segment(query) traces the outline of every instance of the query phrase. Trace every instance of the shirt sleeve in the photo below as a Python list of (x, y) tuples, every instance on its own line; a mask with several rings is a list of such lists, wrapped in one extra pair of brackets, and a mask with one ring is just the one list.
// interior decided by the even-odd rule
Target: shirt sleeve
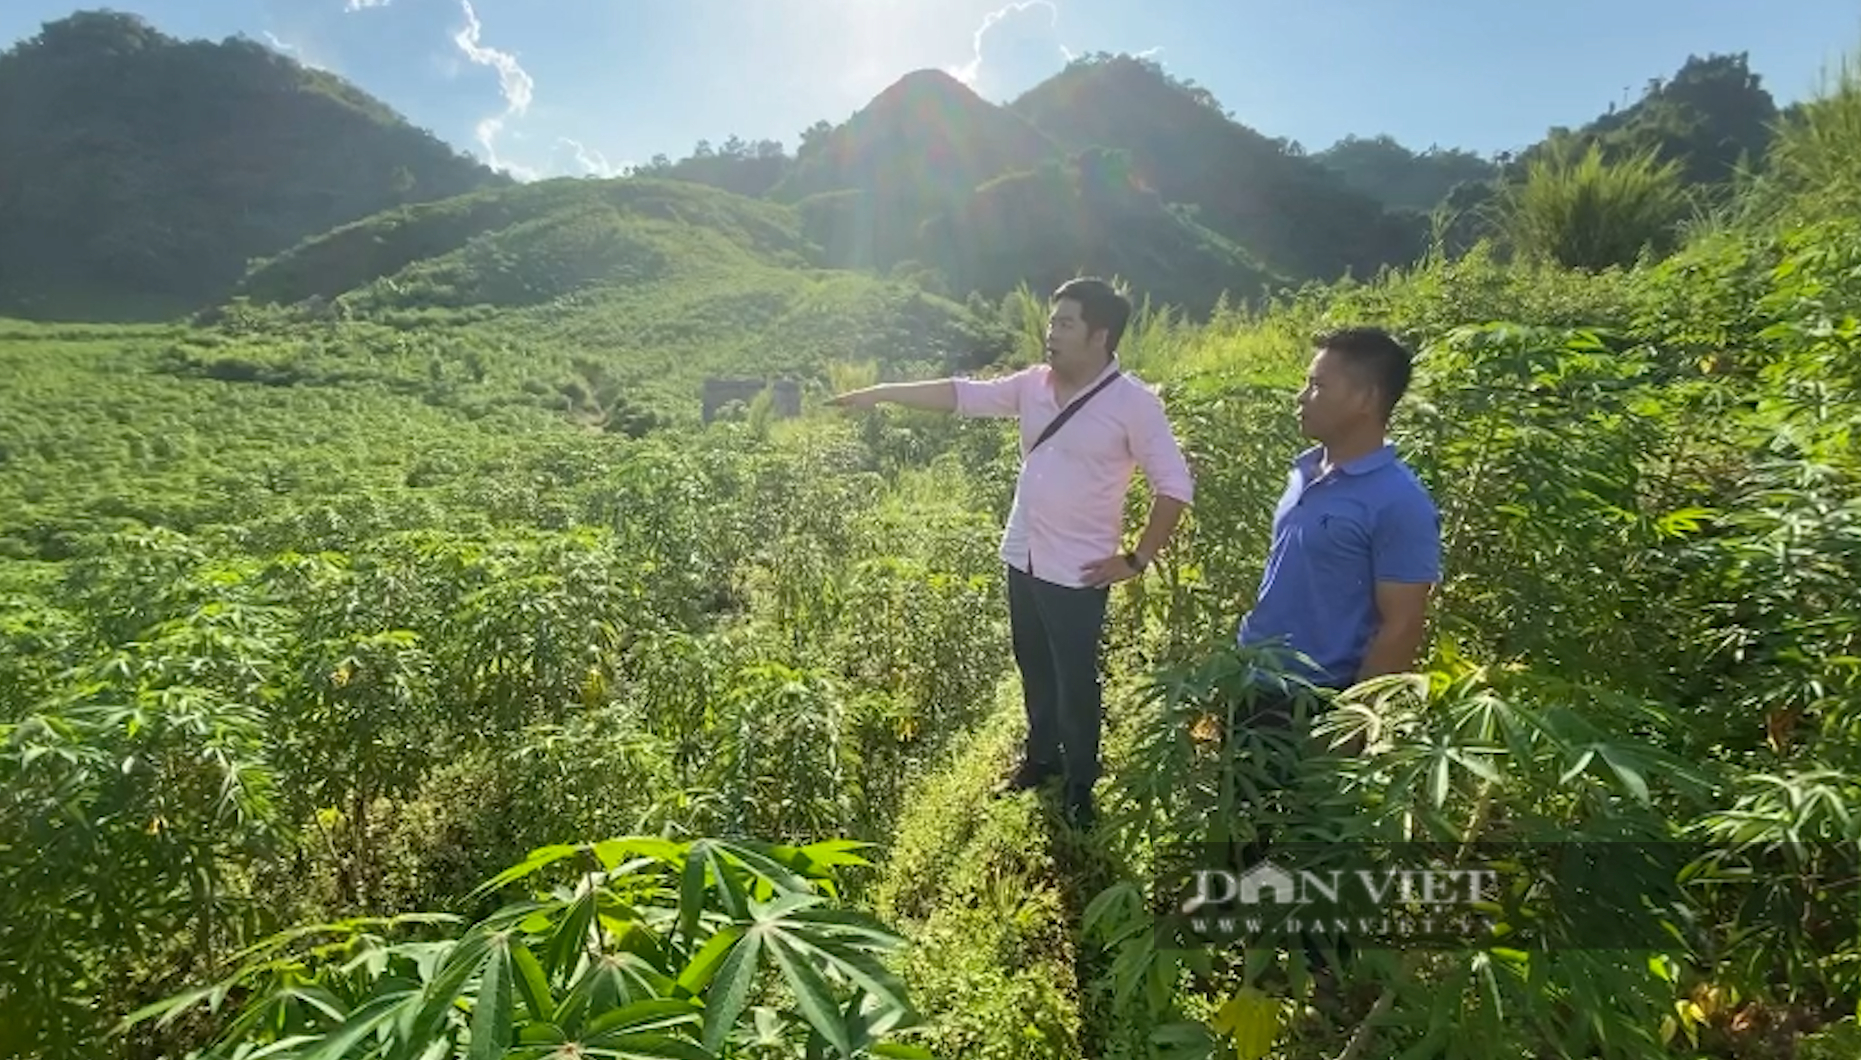
[(1403, 493), (1401, 498), (1383, 509), (1376, 520), (1371, 541), (1372, 565), (1375, 581), (1398, 583), (1438, 583), (1441, 578), (1441, 532), (1438, 510), (1425, 491), (1418, 489)]
[(1023, 369), (1007, 376), (981, 380), (959, 377), (952, 380), (955, 389), (956, 415), (969, 417), (1006, 417), (1019, 415), (1023, 386), (1031, 377), (1032, 369)]
[(1155, 494), (1177, 500), (1186, 505), (1192, 504), (1194, 497), (1193, 475), (1175, 437), (1162, 402), (1156, 393), (1147, 387), (1142, 387), (1142, 397), (1135, 403), (1136, 411), (1129, 438), (1132, 455)]

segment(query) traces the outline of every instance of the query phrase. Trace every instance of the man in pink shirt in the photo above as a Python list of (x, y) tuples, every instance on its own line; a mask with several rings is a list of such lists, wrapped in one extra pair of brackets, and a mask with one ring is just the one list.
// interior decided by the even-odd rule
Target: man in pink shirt
[[(1006, 571), (1014, 655), (1022, 680), (1029, 732), (1022, 760), (1003, 786), (1004, 791), (1027, 790), (1056, 777), (1064, 778), (1066, 815), (1079, 829), (1089, 828), (1094, 817), (1092, 789), (1098, 777), (1103, 700), (1097, 665), (1110, 586), (1140, 574), (1169, 540), (1182, 511), (1193, 501), (1193, 478), (1155, 391), (1119, 368), (1116, 352), (1132, 312), (1129, 300), (1100, 279), (1080, 278), (1061, 286), (1052, 297), (1044, 363), (990, 381), (961, 378), (879, 385), (836, 396), (832, 404), (865, 409), (884, 401), (967, 416), (1018, 417), (1023, 461), (1000, 552)], [(1147, 525), (1133, 548), (1122, 547), (1124, 504), (1133, 471), (1141, 468), (1153, 494)]]

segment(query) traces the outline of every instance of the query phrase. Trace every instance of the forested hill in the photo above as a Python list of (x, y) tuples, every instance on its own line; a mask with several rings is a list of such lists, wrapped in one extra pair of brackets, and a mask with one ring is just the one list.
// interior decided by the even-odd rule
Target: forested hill
[(85, 318), (162, 315), (194, 308), (221, 295), (244, 275), (250, 259), (272, 255), (311, 235), (403, 203), (438, 199), (511, 181), (404, 121), (396, 112), (338, 77), (305, 67), (251, 40), (184, 41), (168, 36), (135, 15), (84, 11), (46, 26), (0, 56), (0, 314)]
[[(1671, 78), (1650, 78), (1639, 99), (1573, 128), (1557, 125), (1543, 139), (1515, 155), (1502, 156), (1490, 176), (1452, 184), (1442, 202), (1448, 216), (1457, 219), (1447, 234), (1448, 250), (1464, 251), (1482, 237), (1505, 235), (1492, 213), (1499, 200), (1525, 185), (1534, 166), (1566, 167), (1592, 150), (1601, 162), (1646, 164), (1630, 168), (1652, 176), (1665, 169), (1685, 200), (1684, 210), (1704, 212), (1731, 200), (1741, 175), (1760, 172), (1784, 112), (1749, 65), (1747, 53), (1690, 57)], [(1328, 164), (1354, 174), (1354, 180), (1395, 185), (1412, 180), (1427, 181), (1429, 168), (1442, 166), (1448, 159), (1413, 154), (1405, 161), (1386, 152), (1370, 166), (1357, 147), (1323, 159)]]
[(1639, 100), (1620, 109), (1613, 107), (1603, 115), (1573, 130), (1561, 127), (1550, 130), (1545, 140), (1519, 156), (1522, 163), (1572, 141), (1581, 147), (1595, 142), (1612, 161), (1644, 151), (1678, 166), (1685, 180), (1693, 184), (1730, 184), (1741, 166), (1754, 171), (1769, 148), (1780, 113), (1773, 96), (1749, 67), (1747, 54), (1691, 57), (1671, 79), (1651, 78)]
[(1545, 140), (1492, 157), (1441, 144), (1417, 150), (1383, 135), (1350, 136), (1320, 151), (1252, 130), (1205, 89), (1145, 58), (1098, 53), (1084, 56), (1005, 106), (991, 104), (947, 76), (926, 70), (909, 74), (840, 125), (822, 121), (804, 131), (794, 156), (777, 141), (701, 141), (685, 159), (654, 158), (641, 172), (796, 203), (833, 263), (844, 266), (933, 268), (958, 296), (973, 288), (996, 294), (1003, 275), (1037, 278), (1075, 268), (1121, 273), (1143, 292), (1194, 308), (1211, 301), (1210, 284), (1243, 299), (1273, 283), (1370, 275), (1383, 265), (1410, 263), (1425, 245), (1431, 211), (1460, 214), (1464, 239), (1501, 234), (1481, 207), (1524, 178), (1530, 164), (1560, 149), (1597, 144), (1612, 161), (1644, 151), (1675, 165), (1682, 188), (1712, 197), (1730, 186), (1738, 166), (1761, 163), (1780, 110), (1743, 53), (1691, 57), (1670, 77), (1651, 76), (1637, 100), (1575, 125), (1547, 129)]
[(1441, 203), (1460, 184), (1490, 182), (1501, 174), (1497, 162), (1467, 150), (1434, 146), (1417, 152), (1385, 134), (1371, 137), (1348, 136), (1311, 158), (1338, 176), (1347, 186), (1375, 197), (1388, 207), (1428, 212)]
[[(918, 70), (902, 78), (844, 123), (814, 136), (770, 196), (796, 205), (808, 236), (824, 248), (827, 262), (842, 268), (910, 269), (943, 293), (999, 296), (1024, 281), (1045, 289), (1081, 272), (1123, 276), (1141, 291), (1201, 313), (1211, 308), (1224, 292), (1251, 299), (1272, 281), (1314, 275), (1304, 262), (1277, 253), (1282, 247), (1268, 241), (1266, 262), (1252, 250), (1260, 233), (1196, 216), (1172, 190), (1168, 152), (1179, 145), (1143, 138), (1144, 126), (1184, 127), (1169, 116), (1168, 107), (1195, 109), (1157, 80), (1157, 106), (1132, 123), (1111, 112), (1110, 123), (1090, 133), (1095, 96), (1073, 94), (1070, 81), (1061, 85), (1048, 110), (1032, 112), (991, 104), (946, 73)], [(1118, 93), (1094, 68), (1075, 67), (1087, 83)], [(1305, 197), (1325, 201), (1322, 191), (1307, 188)]]
[(1233, 119), (1202, 88), (1172, 77), (1151, 60), (1100, 53), (1082, 57), (1005, 106), (989, 102), (947, 74), (926, 70), (909, 73), (841, 124), (816, 123), (790, 159), (778, 143), (730, 138), (720, 150), (705, 141), (686, 159), (654, 158), (641, 172), (757, 194), (795, 205), (830, 263), (840, 267), (897, 269), (933, 276), (945, 293), (998, 295), (1023, 279), (1040, 284), (1084, 271), (1120, 275), (1143, 293), (1200, 312), (1225, 293), (1249, 301), (1274, 284), (1374, 273), (1380, 266), (1409, 263), (1423, 248), (1422, 219), (1390, 211), (1324, 168)]
[(1136, 179), (1169, 201), (1194, 205), (1199, 221), (1247, 248), (1277, 272), (1293, 279), (1332, 279), (1349, 272), (1365, 277), (1384, 264), (1406, 264), (1421, 252), (1423, 229), (1416, 219), (1387, 212), (1374, 198), (1353, 190), (1317, 163), (1289, 153), (1284, 145), (1233, 120), (1207, 93), (1168, 77), (1153, 63), (1127, 56), (1096, 56), (1077, 62), (1015, 101), (1011, 108), (1076, 152), (1099, 144), (1128, 152)]
[[(682, 161), (658, 157), (632, 174), (709, 185), (785, 215), (804, 239), (807, 265), (880, 273), (961, 303), (975, 293), (992, 303), (1024, 282), (1040, 289), (1081, 272), (1120, 276), (1137, 294), (1203, 315), (1221, 299), (1249, 303), (1273, 288), (1412, 264), (1427, 245), (1431, 211), (1444, 204), (1458, 219), (1448, 238), (1457, 250), (1496, 231), (1488, 207), (1538, 159), (1593, 142), (1614, 158), (1645, 150), (1676, 166), (1687, 189), (1727, 187), (1740, 160), (1759, 161), (1778, 110), (1741, 55), (1692, 58), (1672, 79), (1651, 79), (1640, 101), (1493, 160), (1449, 147), (1415, 151), (1384, 136), (1351, 137), (1319, 153), (1251, 129), (1203, 88), (1144, 58), (1100, 53), (1083, 56), (1018, 98), (998, 106), (941, 71), (909, 72), (845, 120), (811, 125), (792, 155), (777, 141), (701, 143)], [(131, 15), (80, 11), (0, 55), (0, 315), (65, 319), (169, 318), (275, 285), (246, 283), (251, 267), (351, 223), (514, 183), (423, 131), (349, 83), (244, 39), (181, 42)], [(377, 255), (395, 270), (456, 249), (400, 241), (391, 222)], [(691, 237), (708, 241), (707, 219), (722, 215), (706, 207)], [(624, 277), (587, 276), (593, 287)]]

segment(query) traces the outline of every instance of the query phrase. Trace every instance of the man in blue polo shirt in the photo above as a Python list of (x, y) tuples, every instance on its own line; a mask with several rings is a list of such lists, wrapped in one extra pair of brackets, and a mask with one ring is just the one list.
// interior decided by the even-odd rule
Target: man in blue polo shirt
[(1348, 328), (1322, 336), (1297, 403), (1301, 433), (1318, 443), (1297, 456), (1274, 517), (1271, 545), (1255, 606), (1240, 622), (1237, 639), (1244, 648), (1272, 643), (1309, 658), (1317, 669), (1286, 659), (1291, 672), (1322, 688), (1340, 690), (1370, 677), (1412, 669), (1422, 645), (1429, 594), (1442, 575), (1439, 514), (1427, 489), (1399, 458), (1387, 436), (1389, 417), (1411, 380), (1411, 354), (1389, 334), (1377, 328)]
[[(1322, 336), (1297, 403), (1301, 432), (1318, 444), (1297, 455), (1275, 513), (1271, 543), (1255, 606), (1241, 621), (1236, 640), (1243, 647), (1278, 645), (1289, 675), (1335, 691), (1378, 675), (1407, 671), (1414, 666), (1423, 641), (1428, 597), (1441, 576), (1441, 536), (1437, 509), (1424, 485), (1398, 457), (1386, 434), (1390, 416), (1411, 380), (1411, 354), (1384, 330), (1351, 327)], [(1244, 727), (1282, 729), (1290, 719), (1293, 689), (1264, 674)], [(1330, 956), (1311, 931), (1301, 941), (1321, 998), (1336, 998), (1336, 976)], [(1262, 826), (1240, 855), (1243, 867), (1265, 854), (1272, 841), (1272, 826)], [(1269, 784), (1284, 787), (1287, 763), (1274, 756), (1265, 764)], [(1355, 949), (1347, 936), (1334, 940), (1339, 957), (1348, 963)]]

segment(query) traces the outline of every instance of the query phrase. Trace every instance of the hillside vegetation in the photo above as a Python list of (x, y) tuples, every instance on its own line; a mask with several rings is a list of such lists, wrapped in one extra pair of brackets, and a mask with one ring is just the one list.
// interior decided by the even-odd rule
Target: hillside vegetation
[[(1529, 255), (1544, 250), (1507, 223), (1518, 218), (1504, 206), (1526, 192), (1532, 172), (1545, 168), (1566, 168), (1593, 157), (1600, 162), (1624, 165), (1645, 190), (1656, 173), (1655, 197), (1666, 202), (1648, 233), (1648, 224), (1630, 224), (1628, 239), (1618, 239), (1602, 264), (1631, 265), (1647, 239), (1670, 247), (1685, 221), (1735, 207), (1737, 188), (1763, 168), (1780, 112), (1774, 99), (1749, 66), (1747, 54), (1728, 55), (1691, 56), (1671, 78), (1651, 78), (1639, 99), (1576, 127), (1554, 126), (1543, 140), (1503, 160), (1490, 177), (1455, 184), (1438, 206), (1440, 237), (1447, 248), (1459, 253), (1485, 237)], [(1415, 173), (1416, 165), (1390, 160), (1389, 178), (1400, 180)], [(1592, 261), (1581, 253), (1559, 257), (1567, 265), (1589, 265)], [(1618, 177), (1594, 171), (1591, 181)]]
[(1468, 150), (1433, 147), (1417, 153), (1386, 135), (1371, 137), (1347, 137), (1310, 157), (1339, 176), (1346, 186), (1380, 200), (1386, 207), (1426, 214), (1440, 206), (1460, 185), (1488, 183), (1499, 176), (1500, 167), (1494, 162)]
[[(1640, 100), (1574, 129), (1559, 128), (1517, 158), (1490, 160), (1454, 150), (1416, 153), (1386, 138), (1349, 138), (1309, 157), (1300, 145), (1265, 137), (1228, 113), (1208, 91), (1146, 59), (1094, 52), (1003, 106), (988, 102), (944, 72), (910, 72), (844, 121), (811, 125), (791, 156), (778, 141), (701, 141), (686, 159), (655, 158), (635, 174), (703, 185), (790, 211), (788, 220), (744, 203), (720, 209), (798, 227), (811, 263), (908, 279), (945, 298), (996, 302), (1019, 286), (1081, 273), (1118, 275), (1139, 293), (1204, 319), (1222, 300), (1260, 306), (1281, 288), (1410, 265), (1428, 244), (1432, 211), (1448, 215), (1435, 234), (1460, 253), (1482, 237), (1506, 238), (1491, 209), (1542, 155), (1598, 145), (1609, 160), (1643, 151), (1675, 166), (1678, 186), (1706, 204), (1722, 204), (1738, 164), (1761, 162), (1775, 105), (1741, 55), (1691, 58), (1672, 79), (1652, 79)], [(579, 223), (570, 195), (513, 198), (507, 219), (478, 190), (512, 187), (510, 181), (440, 143), (349, 83), (245, 40), (179, 42), (134, 16), (89, 10), (49, 24), (0, 58), (0, 313), (43, 319), (169, 319), (213, 306), (241, 285), (261, 299), (276, 291), (277, 268), (254, 283), (247, 266), (350, 223), (464, 195), (467, 201), (419, 217), (470, 215), (442, 231), (483, 235), (520, 217), (547, 226)], [(367, 230), (386, 239), (368, 267), (387, 274), (440, 253), (424, 230), (384, 233), (379, 219)], [(308, 285), (327, 298), (347, 289), (360, 257), (352, 250), (333, 276)], [(599, 280), (600, 259), (573, 256), (554, 275), (584, 273)], [(510, 292), (459, 289), (451, 297), (502, 306)], [(623, 259), (610, 278), (624, 283), (637, 262)], [(540, 213), (560, 206), (571, 212), (544, 223)]]
[[(1670, 79), (1652, 78), (1639, 99), (1624, 108), (1615, 108), (1576, 129), (1554, 128), (1536, 151), (1556, 150), (1572, 139), (1579, 148), (1597, 143), (1611, 161), (1645, 152), (1654, 152), (1658, 161), (1676, 163), (1688, 184), (1721, 187), (1732, 184), (1742, 171), (1755, 171), (1767, 152), (1780, 111), (1773, 98), (1750, 67), (1747, 54), (1692, 56)], [(1518, 161), (1529, 162), (1535, 152), (1527, 150)]]
[(308, 236), (402, 203), (435, 199), (511, 182), (404, 121), (385, 105), (331, 74), (308, 69), (251, 40), (183, 41), (165, 35), (135, 15), (91, 10), (52, 23), (0, 56), (0, 313), (48, 318), (151, 318), (190, 311), (220, 296), (244, 274), (249, 259), (271, 255)]
[[(1575, 152), (1526, 170), (1492, 215), (1518, 236), (1248, 303), (1219, 297), (1195, 320), (1158, 298), (1132, 324), (1120, 360), (1158, 387), (1197, 476), (1197, 504), (1157, 565), (1111, 598), (1102, 823), (1078, 835), (1035, 797), (990, 798), (1022, 727), (996, 550), (1019, 464), (1012, 425), (899, 411), (829, 413), (820, 396), (874, 379), (1009, 370), (1038, 356), (1046, 291), (959, 292), (921, 256), (880, 274), (837, 268), (800, 207), (663, 177), (492, 188), (388, 209), (285, 242), (202, 314), (162, 324), (0, 323), (0, 1058), (877, 1058), (1306, 1060), (1586, 1057), (1613, 1060), (1848, 1060), (1861, 1053), (1861, 370), (1861, 77), (1850, 71), (1776, 124), (1760, 165), (1708, 222), (1681, 228), (1645, 212), (1649, 182), (1684, 183), (1671, 158)], [(1420, 354), (1393, 433), (1443, 513), (1445, 574), (1420, 671), (1353, 689), (1289, 749), (1252, 735), (1220, 754), (1211, 735), (1245, 706), (1238, 675), (1276, 660), (1232, 646), (1262, 571), (1273, 504), (1301, 440), (1291, 409), (1317, 331), (1357, 322), (1389, 326)], [(1542, 886), (1505, 891), (1456, 945), (1370, 948), (1324, 993), (1295, 946), (1167, 946), (1165, 881), (1189, 850), (1245, 846), (1270, 822), (1277, 841), (1359, 849), (1404, 842), (1520, 857)], [(1137, 143), (994, 176), (915, 237), (1016, 277), (978, 230), (1053, 181), (1056, 213), (1142, 205), (1184, 223), (1144, 244), (1086, 235), (1161, 270), (1257, 252), (1158, 186), (1166, 167)], [(701, 425), (693, 407), (705, 375), (799, 378), (803, 415), (784, 418), (768, 395)], [(1598, 230), (1626, 236), (1632, 259), (1571, 267), (1556, 250)], [(1269, 754), (1292, 784), (1260, 800)], [(1261, 218), (1262, 200), (1237, 196), (1231, 216)], [(1301, 172), (1257, 163), (1266, 186)]]
[(811, 231), (837, 265), (885, 268), (917, 256), (919, 225), (927, 218), (961, 207), (979, 185), (1004, 174), (1034, 169), (1054, 154), (1054, 145), (1036, 128), (977, 97), (972, 90), (941, 71), (918, 71), (904, 77), (801, 154), (788, 175), (770, 191), (776, 200), (797, 204)]
[(1422, 252), (1424, 230), (1419, 225), (1383, 210), (1377, 200), (1352, 190), (1318, 163), (1287, 154), (1279, 144), (1233, 121), (1212, 104), (1171, 83), (1153, 66), (1127, 56), (1076, 63), (1014, 102), (1012, 108), (1074, 150), (1113, 144), (1130, 153), (1136, 177), (1166, 200), (1194, 204), (1204, 223), (1249, 249), (1270, 266), (1298, 279), (1334, 279), (1348, 272), (1367, 278), (1383, 265), (1406, 264)]
[[(228, 304), (201, 315), (232, 335), (208, 345), (185, 343), (170, 360), (182, 371), (239, 372), (227, 364), (289, 364), (290, 373), (395, 380), (448, 405), (517, 402), (562, 408), (591, 424), (637, 433), (660, 421), (693, 420), (705, 378), (821, 380), (828, 363), (869, 361), (894, 372), (948, 371), (991, 363), (1012, 347), (1013, 333), (993, 305), (956, 303), (900, 278), (824, 268), (788, 210), (686, 182), (628, 178), (546, 181), (403, 208), (316, 237), (256, 266)], [(282, 338), (259, 321), (295, 322)]]

